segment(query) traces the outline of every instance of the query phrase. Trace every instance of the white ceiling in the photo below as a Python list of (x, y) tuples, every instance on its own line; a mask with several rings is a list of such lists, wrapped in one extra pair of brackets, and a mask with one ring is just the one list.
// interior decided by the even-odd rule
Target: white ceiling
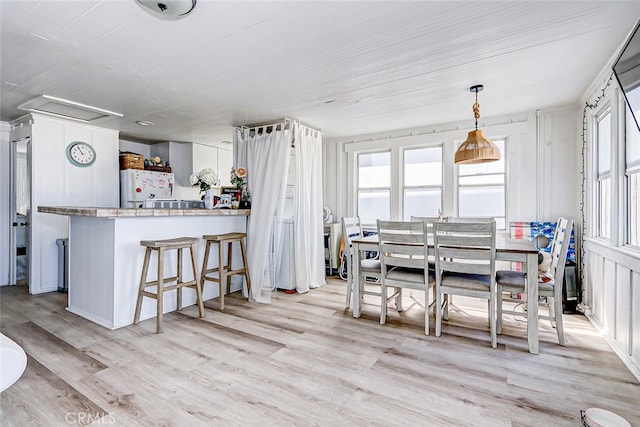
[[(1, 28), (1, 119), (6, 122), (25, 114), (16, 107), (42, 93), (123, 113), (125, 117), (104, 124), (121, 130), (121, 139), (215, 143), (231, 137), (232, 126), (269, 122), (286, 116), (324, 130), (326, 137), (355, 135), (469, 119), (473, 122), (471, 84), (485, 84), (479, 98), (484, 117), (575, 103), (623, 42), (640, 16), (640, 1), (315, 1), (223, 1), (199, 0), (193, 12), (180, 20), (159, 20), (133, 0), (82, 0), (70, 1), (0, 0)], [(144, 128), (134, 123), (142, 119), (156, 124)]]

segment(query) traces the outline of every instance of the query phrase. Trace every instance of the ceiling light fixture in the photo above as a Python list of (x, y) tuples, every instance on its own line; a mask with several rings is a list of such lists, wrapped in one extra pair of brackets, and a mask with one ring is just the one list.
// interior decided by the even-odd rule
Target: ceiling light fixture
[(157, 14), (157, 15), (169, 18), (180, 18), (190, 13), (195, 8), (196, 0), (137, 0), (138, 3)]
[(150, 126), (154, 125), (154, 123), (150, 121), (136, 121), (136, 125), (137, 124), (141, 126)]
[(478, 120), (480, 117), (480, 107), (478, 103), (478, 92), (484, 89), (484, 85), (475, 85), (469, 88), (471, 92), (475, 92), (476, 96), (475, 102), (473, 106), (473, 110), (475, 119), (475, 130), (469, 132), (466, 140), (457, 150), (455, 154), (455, 164), (472, 164), (490, 162), (500, 160), (500, 150), (495, 144), (485, 137), (484, 131), (478, 129)]

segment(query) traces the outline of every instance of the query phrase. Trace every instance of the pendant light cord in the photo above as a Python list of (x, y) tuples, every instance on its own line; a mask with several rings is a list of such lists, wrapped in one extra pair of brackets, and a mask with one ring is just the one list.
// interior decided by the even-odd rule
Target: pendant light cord
[(478, 102), (478, 88), (475, 88), (475, 95), (476, 97), (475, 102), (472, 108), (473, 108), (474, 115), (475, 119), (475, 129), (477, 132), (478, 128), (478, 120), (480, 117), (480, 106)]

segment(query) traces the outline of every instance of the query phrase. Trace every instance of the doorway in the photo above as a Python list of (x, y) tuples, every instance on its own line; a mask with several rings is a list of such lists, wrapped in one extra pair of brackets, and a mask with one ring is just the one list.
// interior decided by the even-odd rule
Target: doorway
[(30, 228), (31, 194), (30, 171), (30, 137), (11, 142), (11, 186), (10, 209), (11, 221), (10, 244), (11, 250), (10, 254), (9, 279), (9, 285), (28, 285)]

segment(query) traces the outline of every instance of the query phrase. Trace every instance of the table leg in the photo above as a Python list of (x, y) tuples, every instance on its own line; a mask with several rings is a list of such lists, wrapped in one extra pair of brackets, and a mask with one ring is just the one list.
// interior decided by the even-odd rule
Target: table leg
[(537, 253), (529, 253), (527, 257), (527, 324), (529, 351), (533, 354), (539, 354), (538, 322), (538, 286), (537, 279), (538, 275), (537, 264)]
[(361, 313), (360, 281), (360, 274), (359, 270), (361, 262), (361, 253), (359, 245), (355, 242), (353, 245), (353, 252), (351, 269), (352, 273), (351, 275), (353, 306), (353, 317), (359, 318)]

